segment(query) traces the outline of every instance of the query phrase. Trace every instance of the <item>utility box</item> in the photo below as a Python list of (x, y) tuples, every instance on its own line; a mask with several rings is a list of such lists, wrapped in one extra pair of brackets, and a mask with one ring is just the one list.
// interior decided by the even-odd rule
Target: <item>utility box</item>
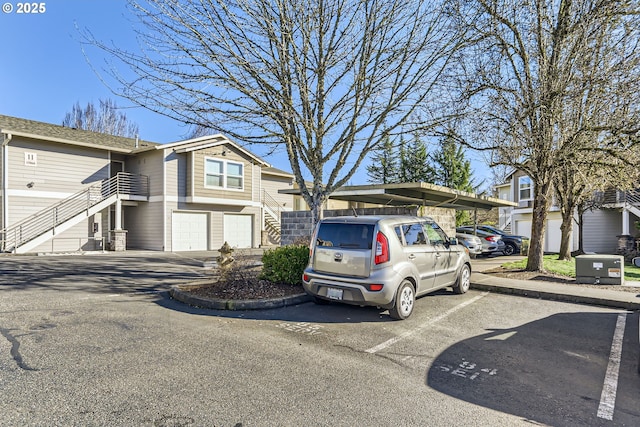
[(623, 285), (624, 281), (624, 257), (620, 255), (580, 255), (575, 257), (576, 267), (576, 282), (584, 284)]

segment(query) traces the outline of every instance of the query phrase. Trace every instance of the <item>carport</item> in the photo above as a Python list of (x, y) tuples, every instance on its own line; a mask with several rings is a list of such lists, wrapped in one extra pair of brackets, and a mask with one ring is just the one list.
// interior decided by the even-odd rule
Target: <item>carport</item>
[[(412, 205), (447, 208), (459, 210), (474, 210), (481, 209), (488, 210), (498, 207), (517, 207), (516, 203), (505, 200), (457, 190), (425, 182), (365, 185), (348, 186), (342, 187), (331, 194), (330, 199), (387, 206), (407, 206)], [(278, 191), (284, 194), (300, 195), (300, 189), (288, 189)]]
[[(367, 204), (370, 207), (350, 207), (346, 209), (333, 209), (324, 211), (324, 216), (351, 215), (355, 214), (362, 215), (371, 214), (378, 215), (405, 214), (423, 216), (426, 207), (427, 215), (436, 220), (446, 233), (455, 233), (455, 216), (451, 219), (449, 214), (442, 215), (438, 212), (451, 212), (455, 210), (473, 210), (475, 215), (478, 209), (489, 210), (496, 207), (516, 207), (515, 203), (509, 201), (457, 190), (433, 184), (421, 182), (411, 183), (344, 186), (330, 195), (328, 199)], [(281, 244), (289, 244), (311, 235), (313, 226), (310, 211), (282, 211), (281, 215), (282, 225)], [(284, 194), (300, 195), (300, 190), (295, 188), (278, 191)]]

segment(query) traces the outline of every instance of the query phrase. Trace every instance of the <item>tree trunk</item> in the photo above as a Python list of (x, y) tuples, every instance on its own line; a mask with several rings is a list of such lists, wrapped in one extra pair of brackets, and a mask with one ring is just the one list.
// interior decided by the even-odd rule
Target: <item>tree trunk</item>
[(559, 253), (558, 258), (560, 260), (571, 261), (571, 253), (570, 244), (572, 232), (573, 224), (573, 214), (574, 208), (572, 205), (567, 212), (563, 212), (563, 215), (561, 227), (561, 241)]
[(549, 205), (548, 198), (550, 186), (549, 183), (544, 184), (534, 185), (534, 201), (531, 236), (527, 262), (525, 271), (535, 271), (540, 272), (544, 271), (543, 265), (544, 245), (544, 241), (546, 226), (546, 222)]
[(585, 203), (581, 203), (578, 207), (578, 251), (576, 251), (580, 254), (584, 254), (583, 237), (584, 236), (583, 231), (583, 216), (585, 211), (584, 204)]
[(312, 229), (315, 229), (315, 227), (322, 218), (323, 216), (323, 208), (324, 204), (327, 199), (327, 194), (322, 190), (321, 185), (318, 184), (314, 186), (314, 190), (310, 197), (311, 203), (309, 203), (312, 216)]

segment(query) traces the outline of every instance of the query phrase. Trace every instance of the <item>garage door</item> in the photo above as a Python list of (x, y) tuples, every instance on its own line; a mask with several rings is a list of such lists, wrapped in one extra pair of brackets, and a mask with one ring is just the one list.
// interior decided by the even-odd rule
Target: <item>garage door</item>
[(174, 212), (172, 218), (172, 251), (179, 251), (208, 250), (207, 242), (208, 230), (208, 213)]
[(562, 220), (557, 219), (547, 220), (547, 226), (545, 244), (545, 252), (551, 252), (555, 253), (559, 252), (561, 241), (561, 228)]
[(516, 219), (515, 225), (516, 225), (514, 234), (524, 236), (530, 237), (531, 233), (531, 228), (532, 224), (531, 221), (517, 220)]
[(224, 240), (229, 243), (230, 246), (240, 248), (248, 248), (252, 247), (252, 237), (253, 233), (252, 228), (253, 220), (253, 216), (249, 215), (240, 215), (224, 214)]

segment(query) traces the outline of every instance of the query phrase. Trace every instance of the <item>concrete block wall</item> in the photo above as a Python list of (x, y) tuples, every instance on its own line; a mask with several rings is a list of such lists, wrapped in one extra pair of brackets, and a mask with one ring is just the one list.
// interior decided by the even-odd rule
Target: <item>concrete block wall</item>
[[(367, 208), (357, 208), (355, 210), (358, 215), (399, 215), (422, 216), (430, 217), (436, 221), (449, 237), (455, 237), (455, 210), (446, 208), (407, 206), (409, 207), (389, 207)], [(289, 211), (285, 212), (281, 212), (281, 245), (286, 245), (300, 242), (301, 241), (308, 241), (312, 233), (312, 220), (310, 211)], [(340, 210), (325, 210), (323, 214), (325, 218), (340, 216), (353, 216), (354, 213), (353, 209), (344, 209)]]

